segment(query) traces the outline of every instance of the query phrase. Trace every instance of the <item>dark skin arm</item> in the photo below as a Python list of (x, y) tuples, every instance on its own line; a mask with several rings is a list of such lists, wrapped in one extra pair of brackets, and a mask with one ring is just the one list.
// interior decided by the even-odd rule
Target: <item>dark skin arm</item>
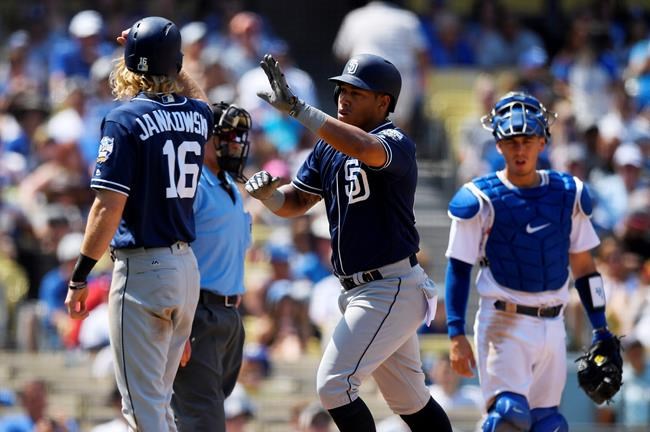
[(387, 156), (384, 148), (379, 139), (363, 130), (358, 127), (345, 123), (332, 117), (328, 117), (326, 121), (318, 131), (318, 136), (337, 150), (364, 163), (365, 164), (372, 167), (380, 167), (385, 164)]
[(295, 188), (291, 185), (284, 185), (277, 189), (279, 189), (284, 193), (285, 197), (284, 205), (274, 213), (283, 217), (296, 217), (304, 214), (312, 207), (321, 200), (320, 196), (304, 192)]
[[(345, 112), (347, 116), (358, 116), (352, 120), (347, 120), (358, 125), (354, 125), (332, 117), (328, 116), (325, 122), (317, 131), (317, 135), (335, 149), (372, 167), (379, 167), (385, 164), (387, 156), (384, 147), (377, 137), (365, 131), (373, 129), (384, 121), (391, 98), (387, 95), (361, 89), (345, 84), (341, 84), (338, 103), (340, 112)], [(365, 112), (363, 117), (358, 117), (360, 112)]]

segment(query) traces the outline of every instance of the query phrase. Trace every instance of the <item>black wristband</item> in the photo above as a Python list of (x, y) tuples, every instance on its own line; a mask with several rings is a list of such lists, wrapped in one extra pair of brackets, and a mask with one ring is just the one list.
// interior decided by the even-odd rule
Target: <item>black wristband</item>
[(98, 261), (85, 255), (80, 253), (80, 254), (73, 270), (71, 277), (71, 282), (85, 282), (89, 273), (93, 268)]
[(80, 282), (70, 281), (68, 284), (68, 288), (72, 290), (78, 290), (87, 288), (87, 283), (86, 281)]

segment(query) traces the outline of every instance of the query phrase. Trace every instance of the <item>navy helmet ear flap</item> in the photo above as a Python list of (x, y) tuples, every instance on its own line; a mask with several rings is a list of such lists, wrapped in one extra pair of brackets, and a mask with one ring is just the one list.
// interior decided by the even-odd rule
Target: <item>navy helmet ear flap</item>
[(390, 98), (390, 100), (388, 108), (388, 112), (394, 112), (396, 105), (396, 98), (392, 95), (388, 93), (387, 94)]
[(333, 93), (335, 105), (339, 106), (338, 105), (338, 100), (340, 92), (341, 92), (341, 88), (339, 84), (336, 84), (334, 88), (334, 93)]

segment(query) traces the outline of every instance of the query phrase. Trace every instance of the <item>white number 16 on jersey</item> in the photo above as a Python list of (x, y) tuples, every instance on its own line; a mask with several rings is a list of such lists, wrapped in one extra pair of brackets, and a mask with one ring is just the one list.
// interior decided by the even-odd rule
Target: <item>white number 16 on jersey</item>
[[(163, 148), (163, 153), (167, 158), (167, 162), (170, 186), (166, 188), (166, 198), (190, 198), (194, 197), (197, 186), (199, 172), (199, 168), (198, 164), (190, 163), (185, 163), (186, 153), (193, 153), (200, 157), (201, 153), (201, 147), (197, 141), (184, 141), (178, 146), (177, 155), (176, 155), (174, 146), (171, 140), (167, 140)], [(178, 159), (179, 175), (178, 181), (175, 185), (175, 179), (176, 159)], [(189, 187), (186, 183), (188, 174), (191, 178)]]

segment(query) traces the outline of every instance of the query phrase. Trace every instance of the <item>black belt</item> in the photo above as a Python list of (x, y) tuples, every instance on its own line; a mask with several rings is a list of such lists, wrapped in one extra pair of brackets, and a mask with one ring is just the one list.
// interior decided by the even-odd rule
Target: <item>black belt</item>
[[(349, 290), (361, 285), (369, 282), (383, 279), (383, 276), (379, 270), (374, 270), (370, 271), (364, 272), (360, 275), (362, 282), (357, 283), (353, 277), (340, 277), (339, 279), (343, 287), (347, 290)], [(409, 256), (409, 262), (412, 268), (418, 263), (416, 255), (413, 254)]]
[(207, 305), (217, 305), (224, 306), (229, 308), (237, 306), (240, 296), (238, 295), (223, 296), (206, 290), (200, 290), (200, 302)]
[(494, 306), (497, 310), (517, 313), (542, 318), (554, 318), (558, 316), (562, 309), (562, 305), (540, 308), (510, 303), (500, 300), (494, 301)]

